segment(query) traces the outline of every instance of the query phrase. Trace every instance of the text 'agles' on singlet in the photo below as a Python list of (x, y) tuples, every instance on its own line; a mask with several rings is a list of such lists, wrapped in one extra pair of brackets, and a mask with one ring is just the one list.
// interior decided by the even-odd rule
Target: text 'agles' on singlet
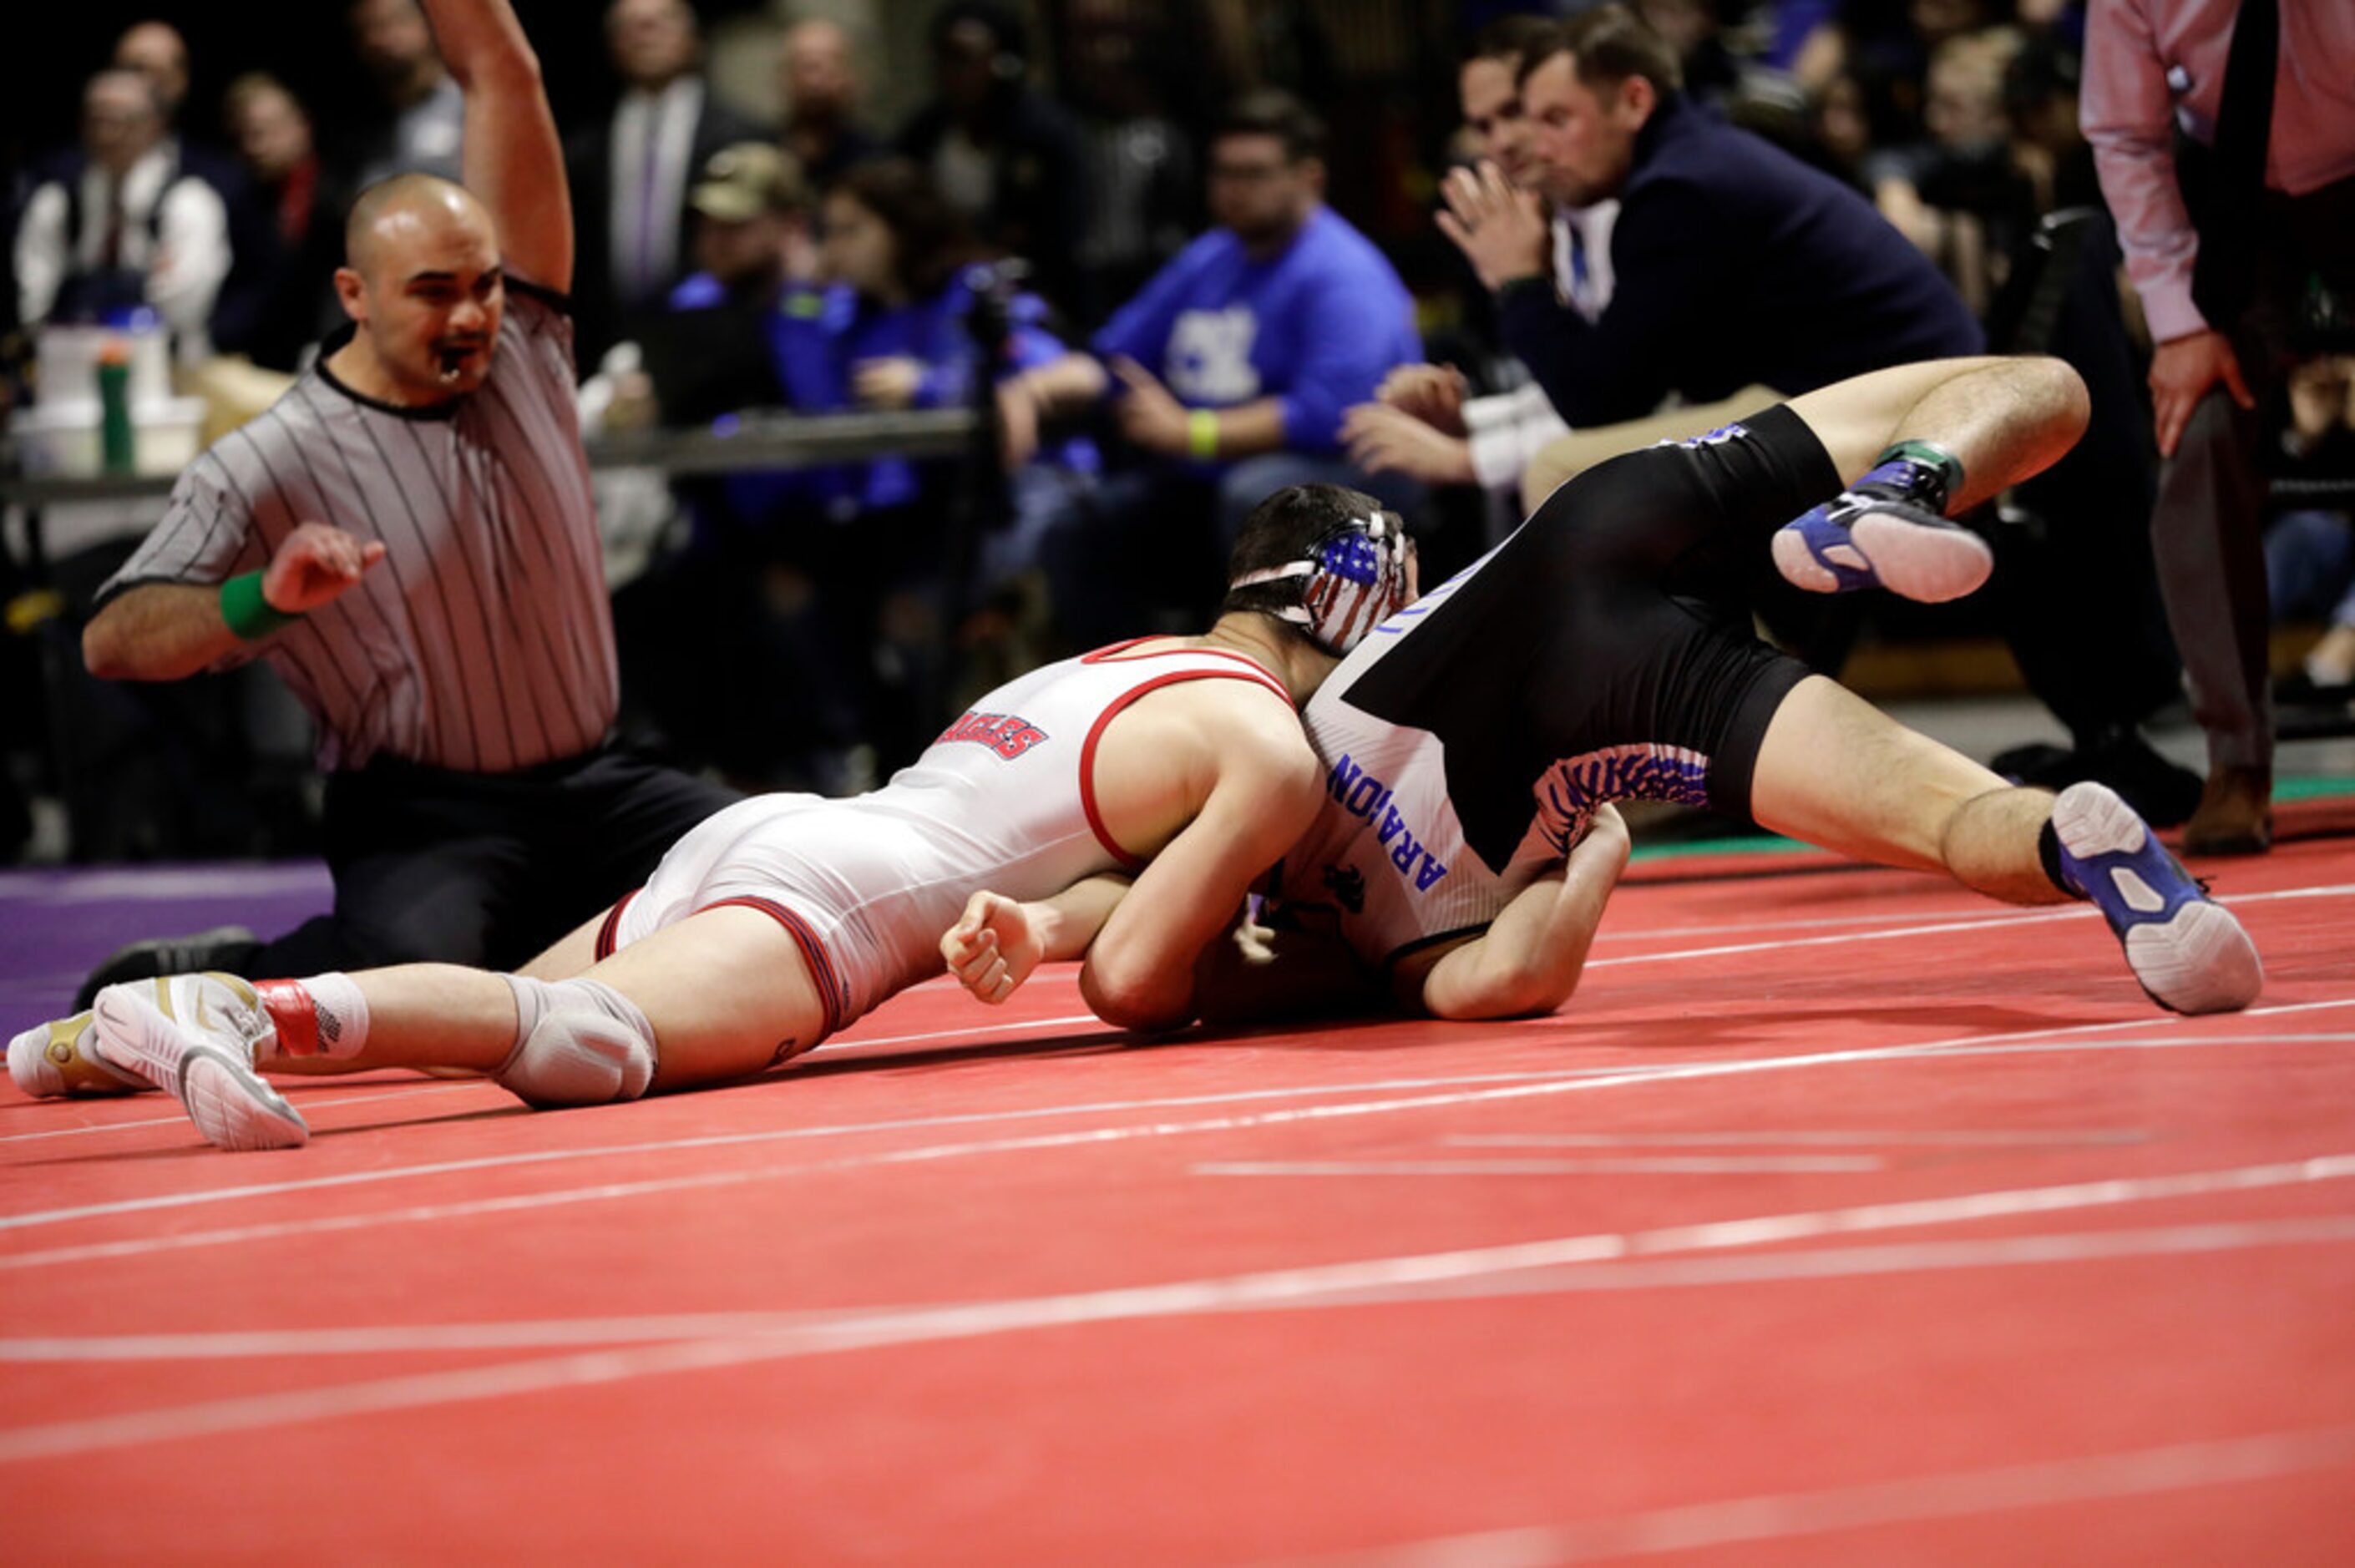
[(1348, 703), (1349, 687), (1386, 659), (1414, 658), (1412, 631), (1489, 557), (1486, 556), (1379, 627), (1336, 669), (1303, 711), (1304, 727), (1325, 772), (1325, 796), (1314, 826), (1284, 856), (1267, 891), (1273, 903), (1335, 910), (1342, 935), (1360, 959), (1380, 967), (1431, 941), (1477, 931), (1491, 922), (1511, 895), (1561, 853), (1535, 837), (1500, 870), (1491, 870), (1471, 848), (1449, 792), (1444, 744), (1433, 732), (1376, 716)]
[(498, 774), (577, 756), (602, 743), (618, 711), (618, 673), (597, 523), (575, 405), (572, 329), (558, 298), (511, 278), (490, 375), (475, 392), (439, 408), (401, 408), (357, 395), (335, 378), (323, 359), (264, 413), (213, 444), (181, 474), (163, 520), (101, 593), (101, 599), (143, 582), (213, 585), (263, 566), (302, 522), (324, 522), (388, 549), (352, 589), (260, 646), (316, 724), (321, 768), (358, 768), (378, 753), (448, 769)]
[(975, 891), (988, 889), (1023, 902), (1048, 898), (1092, 874), (1138, 868), (1142, 863), (1113, 840), (1097, 808), (1092, 781), (1097, 747), (1109, 723), (1139, 698), (1171, 683), (1206, 679), (1250, 680), (1290, 705), (1283, 685), (1260, 664), (1241, 655), (1201, 650), (1146, 651), (1127, 642), (1046, 666), (989, 693), (881, 789), (846, 800), (771, 795), (738, 803), (697, 828), (675, 847), (617, 924), (623, 943), (726, 899), (775, 902), (804, 922), (838, 984), (833, 1027), (839, 1028), (897, 991), (940, 970), (938, 942)]

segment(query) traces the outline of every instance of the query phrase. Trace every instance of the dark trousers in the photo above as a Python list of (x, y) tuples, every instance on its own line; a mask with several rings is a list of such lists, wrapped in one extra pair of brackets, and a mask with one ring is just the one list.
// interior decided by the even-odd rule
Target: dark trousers
[(2309, 286), (2317, 277), (2340, 282), (2355, 273), (2355, 181), (2344, 181), (2301, 199), (2268, 196), (2253, 241), (2255, 297), (2227, 330), (2256, 410), (2243, 410), (2220, 386), (2197, 405), (2173, 456), (2162, 468), (2150, 532), (2170, 626), (2181, 654), (2195, 715), (2206, 736), (2211, 767), (2271, 768), (2274, 745), (2269, 661), (2270, 609), (2261, 533), (2268, 482), (2263, 453), (2264, 415), (2277, 407), (2289, 367), (2307, 344), (2299, 341)]
[(2180, 669), (2165, 620), (2147, 522), (2153, 506), (2153, 457), (2147, 401), (2120, 306), (2115, 273), (2117, 251), (2109, 218), (2103, 215), (2073, 255), (2071, 273), (2049, 332), (2039, 341), (1998, 346), (2052, 354), (2078, 371), (2088, 387), (2093, 416), (2086, 432), (2059, 462), (2017, 487), (2024, 524), (1995, 529), (1998, 565), (1991, 593), (2005, 638), (2030, 686), (2083, 747), (2141, 722), (2180, 692)]
[[(2265, 485), (2260, 457), (2261, 422), (2257, 412), (2242, 409), (2221, 387), (2203, 397), (2186, 425), (2175, 455), (2162, 465), (2150, 530), (2169, 623), (2181, 653), (2194, 715), (2206, 736), (2210, 768), (2271, 768), (2274, 747), (2269, 662), (2270, 607), (2261, 537)], [(2285, 375), (2259, 328), (2232, 334), (2245, 380), (2262, 408), (2274, 399)]]
[(443, 961), (506, 969), (517, 968), (645, 879), (670, 844), (702, 820), (739, 798), (735, 792), (610, 746), (575, 758), (507, 775), (466, 774), (385, 758), (328, 778), (324, 812), (327, 858), (335, 885), (335, 910), (268, 944), (247, 969), (256, 976), (296, 975), (420, 961)]

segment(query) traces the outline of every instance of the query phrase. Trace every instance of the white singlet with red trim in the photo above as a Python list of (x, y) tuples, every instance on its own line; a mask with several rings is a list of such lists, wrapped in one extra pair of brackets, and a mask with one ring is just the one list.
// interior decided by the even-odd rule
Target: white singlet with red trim
[(779, 793), (746, 800), (716, 814), (680, 840), (609, 926), (615, 948), (717, 904), (741, 900), (771, 911), (796, 937), (827, 1000), (828, 1031), (841, 1028), (900, 990), (942, 970), (938, 942), (975, 891), (986, 888), (1021, 901), (1045, 899), (1091, 874), (1141, 865), (1108, 836), (1092, 793), (1094, 750), (1108, 722), (1142, 695), (1173, 683), (1214, 678), (1253, 681), (1290, 705), (1283, 684), (1254, 660), (1214, 650), (1136, 650), (1132, 641), (1046, 666), (988, 694), (883, 787), (850, 800)]

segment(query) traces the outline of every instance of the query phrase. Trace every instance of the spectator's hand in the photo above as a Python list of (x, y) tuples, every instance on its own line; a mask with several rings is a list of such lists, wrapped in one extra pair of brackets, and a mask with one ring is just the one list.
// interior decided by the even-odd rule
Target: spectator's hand
[(1001, 461), (1008, 473), (1032, 460), (1039, 447), (1040, 404), (1019, 376), (1000, 382), (995, 390), (999, 420)]
[(265, 567), (262, 586), (262, 599), (272, 608), (288, 614), (303, 614), (331, 602), (356, 584), (365, 571), (384, 557), (388, 546), (381, 541), (363, 541), (339, 527), (308, 521), (297, 526)]
[(1188, 410), (1152, 373), (1126, 356), (1114, 356), (1110, 367), (1127, 390), (1117, 403), (1117, 418), (1124, 435), (1140, 449), (1166, 456), (1183, 456), (1189, 452)]
[(2243, 409), (2255, 407), (2228, 339), (2218, 331), (2203, 330), (2158, 344), (2147, 378), (2153, 397), (2157, 444), (2161, 457), (2171, 459), (2195, 407), (2209, 390), (2222, 381)]
[(2288, 394), (2291, 419), (2285, 440), (2295, 452), (2308, 453), (2334, 430), (2355, 422), (2355, 381), (2350, 381), (2350, 369), (2355, 367), (2355, 358), (2325, 355), (2299, 364), (2288, 376)]
[(820, 279), (824, 270), (817, 241), (805, 224), (796, 222), (790, 225), (780, 244), (785, 277), (790, 283), (809, 283)]
[(1043, 945), (1035, 933), (1027, 906), (986, 889), (973, 894), (961, 918), (941, 938), (941, 951), (949, 971), (978, 1000), (993, 1005), (1004, 1002), (1027, 979), (1043, 957)]
[(1462, 409), (1468, 394), (1467, 380), (1455, 366), (1419, 364), (1394, 366), (1377, 389), (1378, 401), (1420, 420), (1444, 434), (1460, 437), (1468, 434)]
[(1447, 207), (1435, 217), (1439, 228), (1463, 251), (1485, 287), (1493, 291), (1518, 279), (1548, 276), (1551, 270), (1551, 231), (1540, 196), (1511, 185), (1494, 164), (1483, 160), (1476, 168), (1457, 168), (1447, 175), (1441, 187)]
[(853, 366), (853, 397), (864, 408), (897, 410), (911, 406), (924, 370), (922, 362), (907, 355), (859, 361)]
[(1342, 440), (1352, 461), (1369, 473), (1400, 472), (1433, 483), (1473, 483), (1476, 479), (1467, 440), (1444, 434), (1422, 419), (1381, 402), (1356, 405), (1346, 412), (1341, 429)]
[(651, 376), (643, 370), (634, 369), (616, 373), (613, 379), (612, 397), (603, 418), (602, 428), (611, 430), (650, 429), (660, 423), (656, 389)]

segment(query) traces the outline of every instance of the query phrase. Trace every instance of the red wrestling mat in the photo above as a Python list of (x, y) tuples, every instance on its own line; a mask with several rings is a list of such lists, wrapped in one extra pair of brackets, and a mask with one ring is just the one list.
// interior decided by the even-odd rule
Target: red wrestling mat
[(1530, 1564), (1664, 1555), (1698, 1563), (2346, 1563), (2355, 1547), (2355, 844), (2311, 837), (2213, 872), (2266, 954), (2270, 989), (2250, 1013), (2182, 1021), (2146, 1006), (2090, 910), (2010, 911), (1901, 874), (1848, 871), (1632, 885), (1613, 906), (1584, 991), (1558, 1018), (1505, 1025), (1387, 1024), (1130, 1045), (1084, 1018), (1066, 968), (995, 1012), (936, 987), (903, 998), (812, 1059), (760, 1084), (605, 1109), (534, 1115), (487, 1086), (384, 1076), (292, 1088), (318, 1136), (304, 1152), (230, 1157), (206, 1149), (166, 1101), (29, 1105), (0, 1087), (1, 1511), (11, 1560)]

